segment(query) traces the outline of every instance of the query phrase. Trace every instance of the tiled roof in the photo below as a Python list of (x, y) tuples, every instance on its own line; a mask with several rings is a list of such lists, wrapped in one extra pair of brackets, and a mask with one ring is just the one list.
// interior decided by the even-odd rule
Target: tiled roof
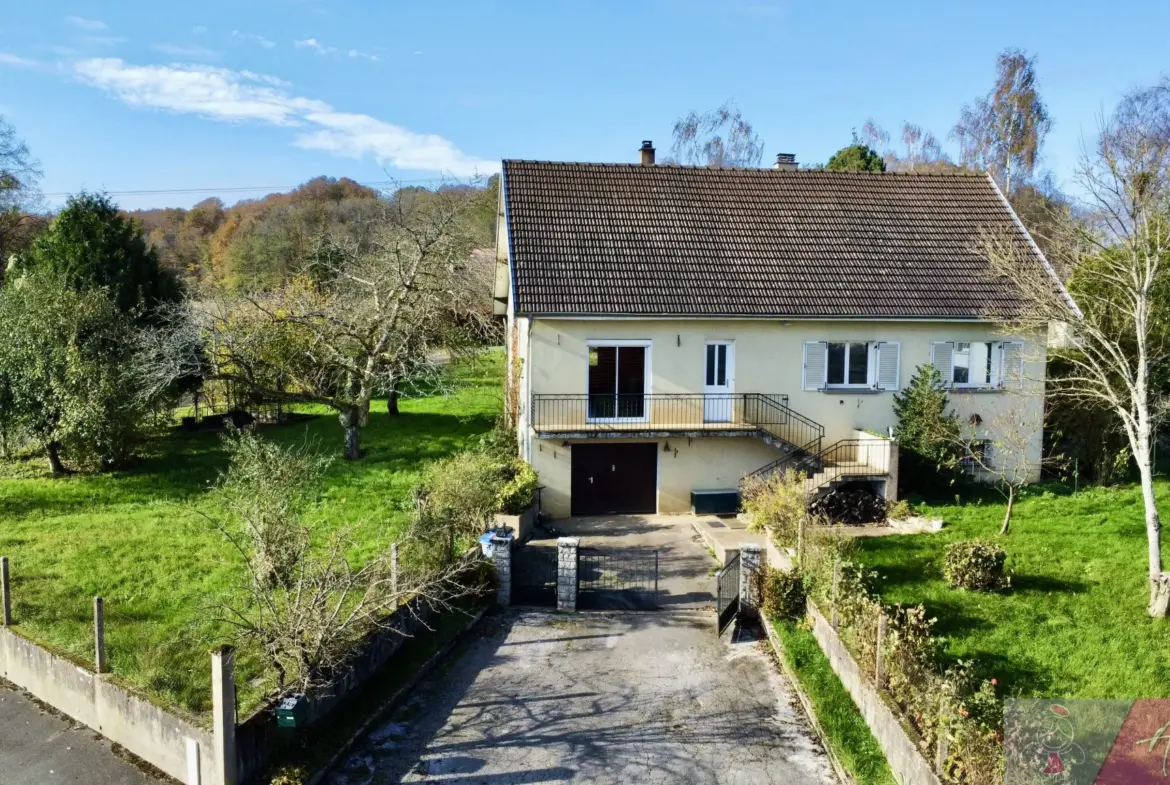
[(982, 175), (886, 174), (516, 161), (503, 162), (510, 248), (514, 269), (517, 313), (552, 315), (719, 315), (947, 318), (978, 318), (991, 310), (1013, 312), (1020, 306), (1010, 284), (994, 278), (977, 248), (982, 232), (1012, 231), (1040, 264), (991, 180)]

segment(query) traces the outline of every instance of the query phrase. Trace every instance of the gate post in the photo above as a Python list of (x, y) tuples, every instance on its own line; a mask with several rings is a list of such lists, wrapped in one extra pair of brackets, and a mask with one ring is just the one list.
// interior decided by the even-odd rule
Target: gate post
[(569, 537), (560, 537), (557, 542), (557, 610), (561, 612), (575, 612), (577, 609), (579, 538)]
[(511, 567), (511, 551), (512, 537), (492, 536), (490, 543), (490, 558), (496, 569), (499, 585), (497, 593), (497, 600), (501, 606), (509, 606), (511, 602), (511, 586), (512, 582)]
[(746, 619), (753, 619), (758, 617), (761, 602), (760, 589), (762, 582), (762, 547), (757, 544), (743, 543), (739, 544), (740, 553), (739, 614)]

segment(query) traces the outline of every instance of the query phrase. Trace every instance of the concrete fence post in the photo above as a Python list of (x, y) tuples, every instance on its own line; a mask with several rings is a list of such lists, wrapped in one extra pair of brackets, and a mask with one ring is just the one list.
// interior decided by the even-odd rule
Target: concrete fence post
[(887, 475), (885, 493), (885, 497), (888, 502), (898, 502), (899, 470), (899, 445), (896, 439), (890, 439), (888, 443), (887, 460)]
[(234, 677), (234, 647), (225, 645), (211, 651), (212, 669), (214, 756), (213, 767), (216, 777), (222, 785), (238, 785), (238, 762), (236, 746), (236, 699)]
[(751, 543), (741, 543), (739, 546), (740, 552), (739, 614), (746, 619), (758, 618), (761, 603), (760, 590), (762, 582), (763, 561), (762, 556), (762, 548), (759, 544)]
[(557, 543), (557, 610), (563, 612), (575, 612), (577, 608), (579, 553), (579, 539), (572, 537), (560, 537)]
[(100, 596), (95, 596), (93, 602), (95, 645), (95, 672), (101, 674), (107, 672), (104, 633), (104, 602)]
[(831, 617), (830, 622), (833, 629), (837, 631), (838, 625), (838, 613), (837, 609), (840, 575), (840, 564), (839, 559), (835, 557), (833, 566), (831, 596)]
[(499, 586), (497, 594), (497, 600), (501, 606), (509, 606), (511, 602), (511, 585), (512, 581), (511, 556), (512, 537), (492, 536), (490, 543), (490, 557), (496, 569)]
[(2, 594), (2, 622), (5, 627), (12, 625), (11, 597), (9, 567), (9, 562), (8, 557), (0, 557), (0, 594)]
[(887, 630), (887, 618), (884, 612), (879, 611), (877, 626), (875, 645), (875, 677), (874, 675), (875, 686), (880, 690), (884, 684), (884, 674), (885, 664), (883, 650), (885, 638)]
[(399, 578), (400, 574), (399, 567), (399, 544), (394, 542), (391, 546), (391, 588), (392, 594), (395, 598), (394, 603), (396, 608), (399, 604), (398, 596), (399, 588)]

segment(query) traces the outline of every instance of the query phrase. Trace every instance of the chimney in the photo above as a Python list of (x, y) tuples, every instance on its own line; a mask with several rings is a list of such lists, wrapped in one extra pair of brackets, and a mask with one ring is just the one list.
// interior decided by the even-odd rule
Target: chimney
[(799, 169), (799, 165), (796, 160), (794, 154), (788, 153), (780, 153), (777, 155), (775, 167), (777, 170), (788, 171), (795, 171)]
[(653, 166), (655, 163), (655, 149), (651, 140), (643, 140), (640, 150), (640, 162), (642, 166)]

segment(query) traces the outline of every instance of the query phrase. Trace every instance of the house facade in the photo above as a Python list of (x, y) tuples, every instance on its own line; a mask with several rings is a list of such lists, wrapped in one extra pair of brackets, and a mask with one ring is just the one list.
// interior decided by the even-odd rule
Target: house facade
[(847, 481), (871, 483), (889, 498), (896, 493), (897, 458), (889, 437), (895, 424), (893, 397), (922, 365), (935, 364), (949, 389), (953, 409), (972, 434), (1032, 475), (1039, 474), (1046, 335), (1002, 335), (991, 316), (1019, 307), (1008, 283), (994, 277), (976, 248), (982, 232), (1011, 232), (1046, 264), (992, 181), (983, 176), (838, 173), (782, 169), (716, 169), (653, 165), (643, 147), (643, 164), (629, 165), (505, 161), (502, 178), (496, 307), (507, 318), (508, 404), (518, 426), (518, 449), (541, 476), (543, 509), (554, 516), (617, 513), (677, 513), (726, 503), (745, 476), (790, 468), (806, 473), (811, 494)]

